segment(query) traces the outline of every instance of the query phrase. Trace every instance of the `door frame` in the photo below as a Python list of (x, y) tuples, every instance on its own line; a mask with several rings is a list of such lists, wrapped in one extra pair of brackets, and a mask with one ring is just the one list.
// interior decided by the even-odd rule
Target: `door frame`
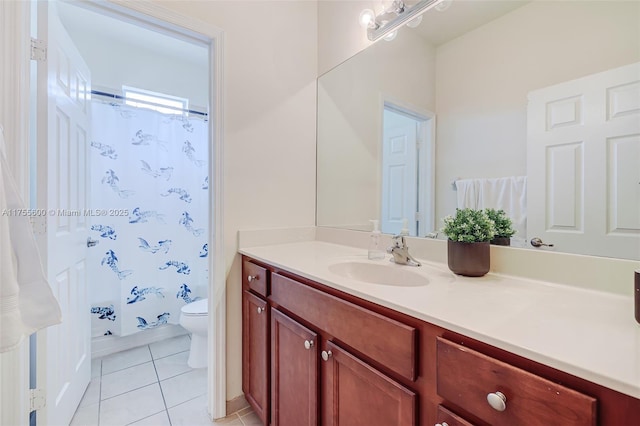
[[(180, 15), (173, 11), (148, 0), (133, 2), (122, 0), (87, 0), (77, 5), (121, 19), (205, 44), (209, 51), (209, 119), (209, 175), (211, 179), (210, 190), (209, 233), (214, 236), (210, 246), (209, 270), (214, 271), (209, 277), (209, 340), (210, 344), (208, 374), (208, 410), (212, 418), (226, 417), (226, 308), (223, 225), (223, 95), (223, 80), (224, 32), (215, 26), (196, 19)], [(0, 88), (6, 95), (0, 109), (0, 122), (4, 123), (8, 144), (8, 157), (15, 165), (14, 173), (20, 185), (24, 199), (29, 200), (30, 175), (29, 134), (30, 97), (29, 68), (29, 50), (31, 2), (0, 2), (4, 24), (0, 29), (3, 42), (0, 46), (0, 55), (5, 65), (3, 69), (4, 78), (0, 79)], [(10, 381), (10, 386), (2, 386), (2, 420), (10, 424), (29, 424), (29, 377), (23, 372), (28, 371), (29, 359), (28, 343), (14, 352), (1, 355), (0, 374), (3, 378), (17, 378)], [(45, 329), (37, 334), (47, 333)]]
[[(416, 164), (418, 168), (418, 208), (420, 215), (418, 222), (418, 237), (423, 237), (434, 230), (435, 220), (435, 158), (436, 114), (426, 109), (419, 107), (385, 94), (381, 93), (379, 107), (379, 144), (380, 150), (379, 154), (378, 179), (381, 183), (382, 175), (382, 167), (384, 124), (384, 113), (387, 109), (411, 118), (419, 122), (419, 128), (417, 134), (419, 144), (421, 145)], [(426, 174), (420, 170), (427, 170)]]

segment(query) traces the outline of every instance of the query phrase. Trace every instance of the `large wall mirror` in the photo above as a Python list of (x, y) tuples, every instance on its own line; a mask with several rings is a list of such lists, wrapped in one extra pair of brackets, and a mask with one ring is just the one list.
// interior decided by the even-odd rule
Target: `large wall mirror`
[(398, 233), (405, 223), (412, 236), (434, 236), (442, 226), (442, 219), (474, 196), (473, 184), (501, 185), (510, 180), (508, 200), (512, 205), (518, 230), (511, 245), (532, 248), (528, 241), (535, 235), (554, 245), (556, 251), (640, 260), (640, 36), (640, 3), (623, 1), (475, 1), (453, 0), (445, 10), (427, 10), (418, 28), (402, 27), (393, 41), (381, 40), (318, 78), (317, 193), (317, 225), (367, 231), (371, 229), (370, 219), (380, 219), (384, 233)]

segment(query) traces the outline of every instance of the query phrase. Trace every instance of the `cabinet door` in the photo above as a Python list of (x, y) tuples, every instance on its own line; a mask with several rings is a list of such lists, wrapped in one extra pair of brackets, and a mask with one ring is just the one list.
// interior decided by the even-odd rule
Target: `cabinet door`
[(317, 425), (318, 411), (317, 399), (318, 395), (318, 367), (317, 334), (293, 320), (276, 309), (271, 308), (271, 327), (272, 343), (271, 347), (272, 377), (272, 426), (294, 426)]
[(322, 352), (323, 402), (323, 426), (373, 426), (377, 425), (392, 426), (410, 426), (416, 424), (416, 397), (415, 393), (352, 355), (332, 342), (327, 342), (326, 350)]
[(269, 312), (266, 302), (248, 291), (244, 291), (243, 296), (243, 381), (242, 386), (246, 398), (264, 424), (268, 425), (269, 389)]

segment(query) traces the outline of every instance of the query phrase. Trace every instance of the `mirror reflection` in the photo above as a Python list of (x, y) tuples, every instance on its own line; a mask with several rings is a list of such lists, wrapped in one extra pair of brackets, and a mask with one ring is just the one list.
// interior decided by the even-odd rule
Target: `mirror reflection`
[(504, 208), (518, 229), (510, 245), (532, 248), (529, 241), (536, 236), (558, 251), (640, 260), (640, 67), (640, 3), (621, 1), (453, 1), (444, 11), (428, 10), (417, 28), (402, 27), (393, 41), (379, 41), (318, 78), (317, 193), (317, 225), (370, 231), (370, 219), (380, 219), (383, 232), (398, 234), (405, 225), (412, 236), (436, 236), (442, 226), (442, 218), (455, 212), (456, 207)]

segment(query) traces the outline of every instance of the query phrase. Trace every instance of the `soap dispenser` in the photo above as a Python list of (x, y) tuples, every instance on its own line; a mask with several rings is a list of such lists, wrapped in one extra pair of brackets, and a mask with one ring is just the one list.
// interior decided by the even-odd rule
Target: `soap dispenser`
[(371, 260), (377, 260), (384, 259), (385, 255), (385, 251), (382, 249), (381, 232), (379, 228), (379, 220), (370, 220), (373, 224), (373, 231), (371, 232), (368, 253), (368, 258)]
[(399, 235), (404, 236), (409, 236), (408, 221), (408, 219), (404, 218), (403, 219), (403, 226), (401, 230)]

